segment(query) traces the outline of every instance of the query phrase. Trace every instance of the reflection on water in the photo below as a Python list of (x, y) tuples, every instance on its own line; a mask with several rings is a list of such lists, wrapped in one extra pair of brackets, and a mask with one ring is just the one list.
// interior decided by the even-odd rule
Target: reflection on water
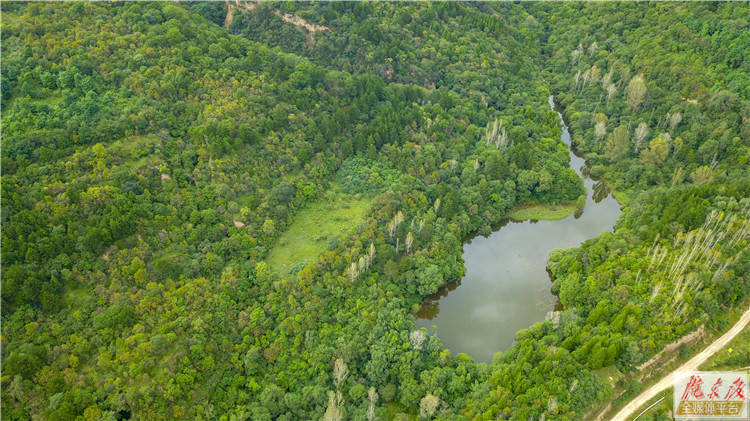
[(597, 181), (593, 186), (593, 193), (592, 197), (595, 203), (599, 203), (610, 195), (610, 190), (606, 184), (602, 181)]
[[(417, 315), (417, 325), (430, 329), (434, 325), (439, 326), (439, 335), (451, 351), (466, 353), (478, 361), (489, 362), (495, 352), (506, 350), (512, 343), (516, 332), (544, 319), (547, 312), (560, 308), (559, 300), (550, 292), (551, 283), (545, 267), (551, 249), (573, 247), (612, 228), (620, 213), (620, 208), (603, 182), (593, 180), (584, 160), (571, 151), (570, 167), (583, 177), (587, 193), (586, 207), (561, 221), (528, 221), (520, 222), (504, 221), (487, 237), (476, 237), (464, 245), (463, 254), (467, 271), (462, 280), (444, 286), (435, 294), (426, 298)], [(563, 124), (562, 140), (569, 145), (571, 140), (567, 127)]]
[(592, 177), (590, 168), (588, 165), (584, 165), (579, 168), (575, 171), (578, 173), (584, 178), (590, 178)]
[(458, 288), (461, 284), (461, 280), (449, 283), (443, 286), (435, 293), (427, 297), (423, 302), (418, 313), (418, 317), (432, 320), (439, 312), (440, 304), (440, 300), (448, 295), (448, 293)]

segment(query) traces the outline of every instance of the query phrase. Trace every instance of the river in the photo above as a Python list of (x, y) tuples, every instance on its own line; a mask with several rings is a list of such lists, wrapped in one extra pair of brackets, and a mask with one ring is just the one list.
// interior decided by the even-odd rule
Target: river
[(611, 231), (621, 212), (620, 207), (604, 183), (591, 178), (584, 159), (571, 149), (571, 136), (561, 114), (554, 107), (553, 96), (549, 96), (550, 106), (558, 113), (562, 127), (561, 139), (569, 146), (571, 167), (583, 178), (587, 193), (586, 205), (583, 210), (558, 221), (504, 221), (499, 229), (486, 237), (478, 236), (463, 245), (463, 254), (467, 274), (459, 281), (446, 285), (435, 294), (426, 298), (417, 314), (417, 325), (431, 330), (433, 326), (437, 327), (437, 334), (454, 354), (459, 352), (467, 354), (478, 362), (491, 362), (493, 354), (511, 347), (517, 331), (540, 321), (559, 304), (556, 296), (551, 293), (551, 282), (545, 266), (552, 249), (573, 247), (606, 231)]

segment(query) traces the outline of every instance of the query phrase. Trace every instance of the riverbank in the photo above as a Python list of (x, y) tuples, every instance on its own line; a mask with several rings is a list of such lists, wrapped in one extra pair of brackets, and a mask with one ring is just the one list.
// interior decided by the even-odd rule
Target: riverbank
[(507, 217), (514, 221), (519, 222), (527, 220), (547, 220), (554, 221), (564, 219), (575, 212), (578, 207), (574, 201), (555, 205), (551, 204), (530, 203), (518, 206), (510, 210)]
[[(544, 320), (547, 314), (559, 308), (558, 297), (550, 290), (551, 284), (546, 269), (549, 256), (553, 250), (571, 248), (612, 229), (621, 211), (621, 207), (604, 184), (593, 179), (584, 159), (569, 150), (569, 167), (583, 179), (586, 195), (575, 200), (554, 205), (532, 202), (511, 209), (499, 224), (492, 226), (492, 232), (464, 239), (462, 254), (466, 271), (460, 282), (451, 283), (434, 294), (425, 298), (416, 313), (417, 325), (432, 333), (432, 326), (439, 326), (439, 335), (446, 347), (454, 353), (466, 353), (476, 361), (490, 363), (494, 355), (511, 347), (519, 331)], [(570, 148), (571, 141), (569, 131), (562, 120), (561, 141)]]

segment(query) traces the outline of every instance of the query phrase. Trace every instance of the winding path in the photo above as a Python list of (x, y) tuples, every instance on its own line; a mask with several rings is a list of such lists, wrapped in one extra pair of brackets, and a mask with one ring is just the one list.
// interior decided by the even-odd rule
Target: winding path
[(613, 417), (611, 421), (625, 421), (631, 419), (635, 412), (658, 394), (672, 386), (674, 373), (681, 371), (695, 371), (709, 358), (725, 346), (749, 324), (750, 320), (750, 307), (741, 317), (735, 325), (719, 338), (687, 362), (672, 372), (666, 375), (657, 383), (653, 385), (634, 398)]

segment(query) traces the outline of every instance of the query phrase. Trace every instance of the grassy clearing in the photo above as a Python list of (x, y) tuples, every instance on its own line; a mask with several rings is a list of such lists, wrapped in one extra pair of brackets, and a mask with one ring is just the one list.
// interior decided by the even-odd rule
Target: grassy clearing
[(289, 229), (280, 236), (275, 245), (268, 255), (267, 262), (274, 271), (281, 275), (287, 275), (290, 269), (301, 262), (310, 263), (314, 262), (320, 253), (326, 250), (329, 241), (334, 241), (353, 231), (356, 226), (362, 222), (370, 207), (370, 201), (366, 199), (343, 194), (337, 190), (332, 190), (324, 198), (312, 204), (298, 213)]
[[(669, 415), (672, 411), (674, 407), (673, 394), (672, 388), (670, 388), (665, 391), (658, 394), (634, 413), (635, 415), (642, 414), (638, 419), (646, 421), (654, 419), (654, 417), (662, 416), (666, 419), (674, 419)], [(656, 404), (659, 400), (660, 402)]]
[(515, 221), (532, 220), (560, 220), (565, 218), (570, 215), (576, 210), (576, 206), (574, 202), (555, 205), (549, 204), (540, 204), (536, 203), (518, 206), (514, 208), (508, 213), (508, 217)]
[(593, 371), (602, 381), (613, 386), (618, 382), (624, 377), (622, 373), (614, 365), (612, 366), (604, 367)]
[(84, 287), (79, 286), (69, 290), (64, 293), (64, 298), (66, 305), (71, 306), (79, 305), (83, 305), (85, 299), (90, 295), (88, 289)]
[(623, 191), (619, 191), (611, 190), (613, 196), (617, 201), (620, 205), (624, 206), (625, 205), (631, 200), (632, 196), (632, 190)]
[(748, 325), (721, 351), (710, 357), (700, 368), (701, 370), (710, 371), (750, 371), (750, 325)]
[[(30, 100), (32, 104), (39, 105), (50, 105), (48, 106), (53, 107), (58, 103), (62, 101), (63, 97), (58, 95), (53, 95), (42, 98), (33, 98)], [(6, 101), (3, 106), (7, 110), (11, 110), (14, 103), (19, 97), (18, 95), (14, 95)]]

